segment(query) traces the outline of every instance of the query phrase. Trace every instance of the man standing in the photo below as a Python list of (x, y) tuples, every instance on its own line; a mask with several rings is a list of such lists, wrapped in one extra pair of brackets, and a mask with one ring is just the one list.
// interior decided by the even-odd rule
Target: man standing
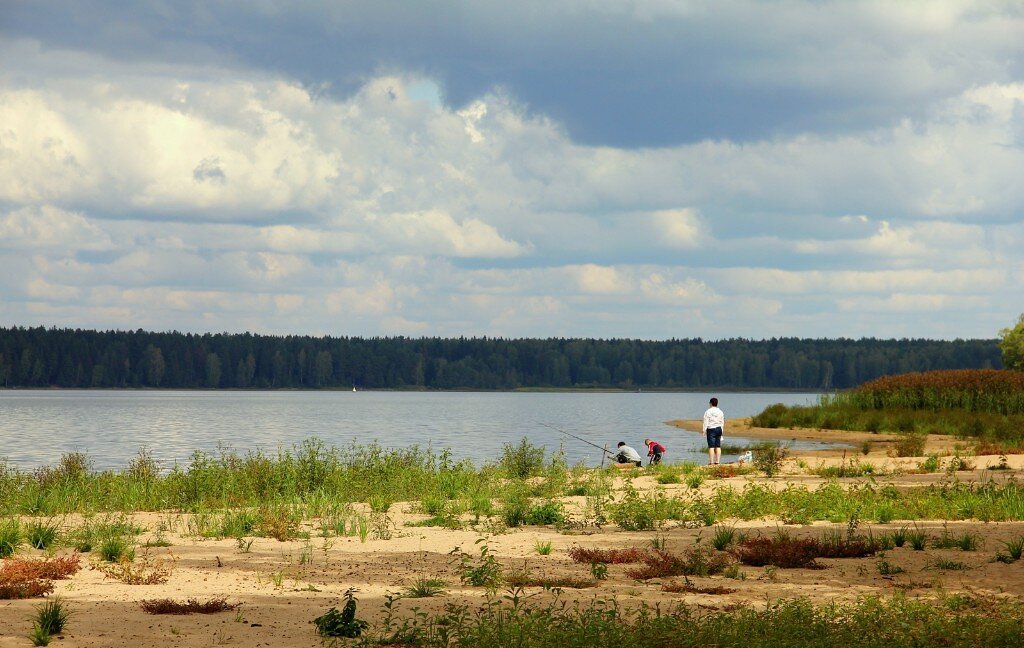
[(721, 456), (721, 442), (724, 430), (724, 425), (725, 419), (723, 411), (718, 408), (718, 398), (710, 398), (710, 406), (703, 415), (703, 430), (706, 436), (708, 446), (709, 460), (709, 465), (719, 465)]

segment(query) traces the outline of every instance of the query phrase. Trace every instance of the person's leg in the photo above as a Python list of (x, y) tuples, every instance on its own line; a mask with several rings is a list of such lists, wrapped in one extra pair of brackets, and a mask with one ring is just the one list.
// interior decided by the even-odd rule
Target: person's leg
[(720, 446), (715, 448), (715, 458), (714, 462), (716, 465), (720, 464), (721, 456), (721, 448)]

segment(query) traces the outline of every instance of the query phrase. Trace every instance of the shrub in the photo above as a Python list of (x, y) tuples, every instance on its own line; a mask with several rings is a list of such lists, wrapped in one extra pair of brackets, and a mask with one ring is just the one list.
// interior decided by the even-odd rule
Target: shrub
[(527, 438), (523, 437), (518, 445), (508, 444), (504, 445), (499, 465), (508, 477), (515, 479), (525, 479), (539, 474), (544, 470), (545, 449), (531, 444)]
[(901, 435), (894, 444), (894, 450), (897, 457), (917, 457), (923, 455), (926, 441), (926, 435), (917, 433), (908, 433)]
[(784, 447), (777, 443), (768, 443), (759, 443), (753, 447), (753, 464), (756, 469), (769, 477), (772, 477), (780, 472), (782, 464), (789, 453), (788, 448)]

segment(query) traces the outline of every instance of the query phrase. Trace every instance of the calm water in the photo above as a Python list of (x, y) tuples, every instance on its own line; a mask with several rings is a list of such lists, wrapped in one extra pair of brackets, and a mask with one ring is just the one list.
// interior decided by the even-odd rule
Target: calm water
[[(669, 419), (697, 419), (703, 414), (710, 393), (494, 393), (319, 392), (81, 391), (20, 390), (0, 392), (0, 456), (16, 467), (28, 469), (55, 462), (66, 452), (86, 452), (99, 469), (123, 467), (143, 447), (165, 467), (187, 461), (194, 450), (216, 451), (222, 449), (275, 451), (314, 436), (332, 445), (377, 442), (386, 447), (431, 446), (435, 449), (450, 448), (456, 458), (469, 458), (479, 463), (498, 457), (504, 444), (527, 438), (554, 451), (562, 441), (569, 461), (600, 462), (600, 452), (545, 426), (563, 429), (602, 445), (622, 440), (641, 451), (644, 437), (654, 438), (668, 447), (667, 461), (700, 460), (704, 437), (665, 425)], [(771, 393), (717, 393), (728, 418), (753, 415), (771, 403), (806, 404), (816, 402), (817, 394)], [(746, 440), (727, 435), (727, 442), (741, 444)]]

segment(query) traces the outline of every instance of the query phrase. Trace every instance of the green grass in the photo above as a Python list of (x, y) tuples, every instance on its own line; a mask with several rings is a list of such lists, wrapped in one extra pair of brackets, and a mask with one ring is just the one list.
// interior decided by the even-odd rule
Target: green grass
[(446, 581), (435, 578), (419, 578), (411, 585), (406, 590), (404, 595), (409, 598), (422, 598), (438, 596), (445, 593)]
[(851, 604), (836, 603), (817, 605), (805, 599), (770, 601), (767, 605), (712, 612), (698, 606), (644, 607), (634, 610), (604, 599), (568, 607), (561, 603), (525, 606), (520, 599), (507, 600), (472, 611), (468, 606), (451, 606), (445, 612), (416, 616), (403, 626), (399, 637), (392, 628), (371, 628), (366, 642), (424, 646), (519, 646), (525, 648), (570, 648), (595, 646), (644, 647), (678, 646), (683, 648), (713, 646), (742, 646), (746, 648), (869, 646), (896, 648), (933, 645), (968, 647), (983, 645), (1020, 645), (1024, 640), (1024, 612), (1012, 602), (987, 601), (984, 606), (962, 606), (955, 611), (948, 606), (930, 604), (898, 596), (890, 599), (865, 598)]

